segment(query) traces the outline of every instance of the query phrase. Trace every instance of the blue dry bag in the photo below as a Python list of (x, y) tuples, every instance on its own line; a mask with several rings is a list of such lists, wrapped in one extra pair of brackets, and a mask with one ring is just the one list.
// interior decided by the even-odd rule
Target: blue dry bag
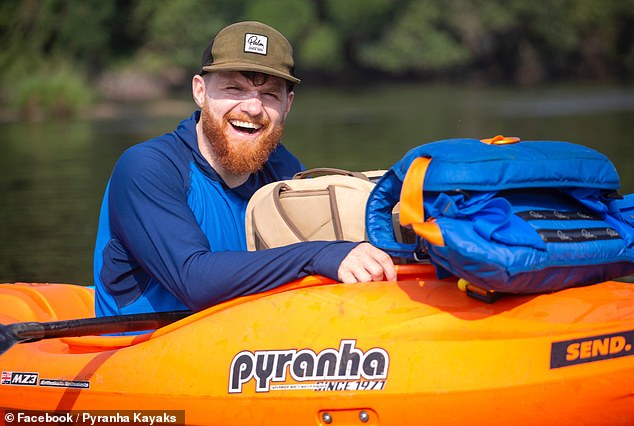
[[(451, 139), (426, 144), (411, 150), (380, 179), (369, 197), (366, 213), (366, 228), (370, 242), (395, 256), (410, 259), (426, 255), (436, 267), (440, 277), (454, 275), (487, 290), (506, 293), (534, 293), (555, 291), (575, 285), (595, 283), (634, 273), (634, 194), (624, 198), (618, 195), (619, 177), (612, 163), (603, 155), (589, 148), (565, 142), (547, 141), (526, 141), (498, 136), (489, 140)], [(401, 224), (412, 228), (418, 237), (416, 245), (396, 242), (392, 225), (392, 210), (399, 201)]]

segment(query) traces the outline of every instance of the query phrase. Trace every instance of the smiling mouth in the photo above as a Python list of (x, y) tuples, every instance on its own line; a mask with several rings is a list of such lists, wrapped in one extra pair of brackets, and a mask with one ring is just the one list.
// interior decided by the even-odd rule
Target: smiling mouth
[(250, 134), (254, 134), (264, 126), (260, 124), (247, 121), (237, 120), (229, 120), (229, 122), (234, 129), (240, 132)]

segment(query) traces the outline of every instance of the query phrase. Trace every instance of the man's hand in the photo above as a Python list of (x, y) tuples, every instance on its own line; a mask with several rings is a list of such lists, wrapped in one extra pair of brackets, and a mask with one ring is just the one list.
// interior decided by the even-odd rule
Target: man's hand
[(396, 280), (396, 273), (394, 265), (389, 255), (368, 243), (365, 242), (358, 245), (352, 250), (348, 254), (341, 263), (338, 269), (338, 277), (341, 282), (346, 283), (377, 281), (385, 280), (390, 281)]

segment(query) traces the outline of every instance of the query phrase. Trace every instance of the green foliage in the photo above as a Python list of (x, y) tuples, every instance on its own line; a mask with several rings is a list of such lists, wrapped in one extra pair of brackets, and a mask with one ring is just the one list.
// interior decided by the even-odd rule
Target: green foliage
[(25, 93), (54, 82), (45, 78), (35, 85), (33, 75), (45, 76), (62, 62), (66, 70), (59, 72), (81, 82), (90, 77), (92, 84), (102, 73), (123, 69), (143, 70), (149, 77), (170, 79), (168, 86), (178, 82), (185, 86), (189, 76), (198, 70), (201, 54), (208, 42), (221, 27), (239, 20), (260, 20), (278, 28), (294, 44), (299, 74), (349, 78), (367, 71), (397, 76), (433, 77), (451, 75), (463, 80), (477, 74), (479, 81), (534, 82), (562, 78), (632, 79), (634, 66), (634, 0), (385, 0), (138, 0), (134, 2), (91, 0), (4, 0), (0, 5), (0, 71), (3, 99), (32, 99), (34, 95), (24, 96), (16, 93), (18, 87)]
[(304, 40), (297, 61), (302, 69), (308, 69), (316, 71), (325, 72), (330, 74), (344, 70), (344, 59), (340, 39), (334, 27), (327, 25), (323, 25), (310, 31)]
[(242, 19), (247, 20), (255, 20), (264, 22), (274, 27), (284, 34), (291, 42), (295, 43), (316, 20), (316, 13), (313, 2), (304, 0), (260, 0), (247, 2)]
[(341, 33), (345, 38), (364, 39), (369, 35), (375, 34), (385, 27), (388, 22), (391, 15), (394, 11), (399, 9), (396, 4), (396, 0), (374, 0), (356, 1), (324, 0), (326, 18), (339, 28)]
[(50, 72), (36, 72), (28, 74), (18, 81), (13, 92), (13, 103), (25, 119), (36, 120), (46, 118), (66, 118), (75, 116), (81, 109), (89, 104), (91, 99), (91, 92), (81, 73), (75, 70), (70, 66), (62, 64), (55, 66)]
[(422, 0), (409, 4), (383, 34), (382, 38), (376, 43), (361, 49), (361, 55), (364, 63), (371, 67), (390, 72), (399, 73), (417, 71), (427, 71), (444, 69), (463, 64), (468, 58), (467, 51), (452, 32), (451, 27), (447, 25), (446, 6), (436, 1), (428, 0)]
[(0, 26), (0, 41), (6, 48), (0, 51), (0, 76), (5, 97), (13, 108), (26, 119), (39, 119), (48, 117), (63, 118), (74, 116), (83, 107), (89, 104), (91, 99), (91, 90), (86, 80), (88, 71), (106, 62), (109, 56), (107, 21), (114, 11), (114, 3), (91, 0), (76, 2), (60, 0), (7, 0), (2, 4)]
[(192, 1), (157, 0), (149, 2), (138, 2), (134, 12), (134, 16), (138, 26), (145, 25), (147, 43), (141, 49), (142, 54), (154, 57), (153, 61), (161, 66), (165, 65), (183, 67), (193, 71), (199, 68), (201, 55), (206, 45), (216, 32), (225, 25), (226, 21), (213, 2), (206, 2), (205, 8)]
[(58, 56), (81, 62), (85, 65), (102, 62), (109, 54), (107, 42), (109, 33), (108, 20), (115, 12), (114, 3), (97, 0), (68, 1), (62, 0), (5, 0), (1, 10), (3, 18), (0, 22), (0, 39), (5, 47), (0, 54), (0, 64), (4, 70), (11, 69), (31, 70), (47, 67), (47, 59)]

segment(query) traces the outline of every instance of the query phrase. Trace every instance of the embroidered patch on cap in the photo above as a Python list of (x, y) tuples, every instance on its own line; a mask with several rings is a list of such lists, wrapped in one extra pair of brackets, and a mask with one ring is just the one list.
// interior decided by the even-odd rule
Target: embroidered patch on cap
[(257, 54), (266, 55), (267, 53), (267, 49), (268, 37), (263, 35), (247, 33), (246, 32), (245, 37), (244, 52), (257, 53)]

